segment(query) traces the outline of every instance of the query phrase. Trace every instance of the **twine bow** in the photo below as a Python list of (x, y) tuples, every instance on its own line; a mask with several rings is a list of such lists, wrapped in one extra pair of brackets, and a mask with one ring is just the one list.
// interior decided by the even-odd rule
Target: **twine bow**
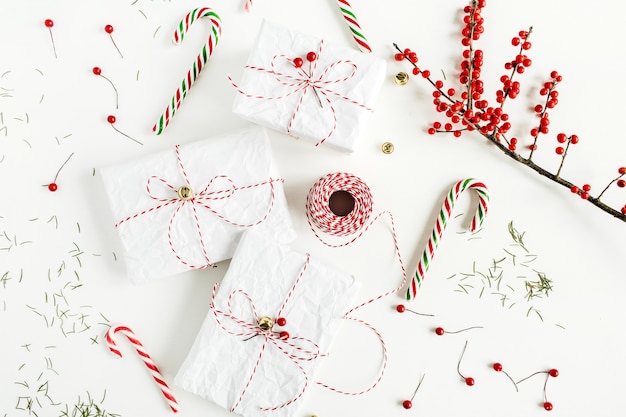
[[(243, 399), (257, 371), (266, 351), (270, 349), (274, 349), (283, 354), (285, 358), (299, 370), (304, 380), (298, 391), (292, 398), (277, 406), (260, 407), (260, 411), (272, 411), (286, 407), (298, 400), (305, 392), (309, 384), (309, 377), (301, 362), (306, 361), (312, 361), (324, 355), (320, 351), (319, 346), (313, 341), (307, 338), (295, 336), (283, 337), (278, 333), (259, 325), (259, 315), (252, 297), (246, 292), (240, 289), (232, 291), (227, 298), (226, 312), (215, 305), (215, 297), (218, 284), (214, 285), (212, 297), (211, 309), (219, 326), (229, 334), (240, 339), (244, 343), (258, 336), (262, 337), (259, 354), (244, 388), (229, 411), (234, 412)], [(309, 263), (309, 254), (297, 278), (283, 302), (275, 317), (279, 317), (301, 279)], [(235, 297), (241, 298), (236, 304), (249, 306), (249, 311), (243, 318), (232, 311)]]
[[(333, 125), (322, 135), (322, 139), (317, 142), (315, 146), (320, 145), (334, 134), (337, 128), (337, 115), (333, 101), (337, 99), (345, 101), (360, 107), (369, 111), (373, 111), (370, 107), (332, 89), (333, 85), (346, 82), (355, 76), (358, 68), (356, 64), (349, 60), (337, 60), (324, 67), (318, 64), (323, 51), (325, 41), (321, 40), (315, 60), (308, 61), (308, 73), (303, 66), (294, 66), (294, 60), (283, 54), (274, 55), (270, 62), (270, 69), (246, 64), (245, 68), (270, 75), (279, 84), (286, 88), (288, 92), (273, 96), (251, 94), (243, 90), (228, 76), (231, 83), (239, 93), (248, 98), (276, 101), (299, 94), (299, 97), (286, 129), (287, 135), (298, 138), (291, 133), (294, 124), (302, 108), (306, 95), (310, 92), (315, 95), (321, 108), (328, 106), (332, 119), (330, 125)], [(344, 70), (344, 76), (337, 76), (333, 74)]]
[[(267, 219), (273, 207), (275, 198), (274, 182), (283, 180), (270, 178), (266, 181), (239, 187), (226, 175), (218, 175), (210, 179), (204, 188), (199, 192), (194, 194), (193, 190), (180, 154), (179, 145), (175, 145), (175, 150), (178, 163), (186, 183), (177, 188), (165, 179), (154, 175), (147, 179), (146, 189), (148, 196), (159, 204), (129, 216), (116, 223), (115, 227), (138, 217), (172, 206), (173, 210), (168, 223), (167, 234), (169, 247), (176, 258), (183, 264), (192, 269), (203, 269), (209, 267), (217, 267), (210, 260), (200, 222), (198, 212), (198, 208), (206, 209), (221, 220), (236, 227), (249, 228), (258, 225)], [(216, 201), (231, 198), (237, 191), (259, 187), (265, 185), (269, 185), (271, 190), (271, 199), (266, 212), (260, 219), (247, 223), (240, 223), (228, 218), (214, 209), (211, 205)], [(191, 211), (193, 221), (205, 263), (200, 264), (183, 259), (176, 248), (173, 238), (173, 230), (177, 222), (177, 218), (183, 210)], [(223, 183), (222, 187), (218, 183)]]

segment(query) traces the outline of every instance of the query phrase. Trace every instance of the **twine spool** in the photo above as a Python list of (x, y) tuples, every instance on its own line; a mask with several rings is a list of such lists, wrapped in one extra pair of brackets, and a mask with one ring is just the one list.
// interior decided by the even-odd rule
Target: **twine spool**
[(321, 178), (312, 186), (307, 197), (306, 212), (310, 225), (329, 235), (336, 236), (349, 236), (361, 231), (368, 223), (372, 213), (373, 200), (370, 188), (363, 180), (351, 174), (338, 172), (329, 174)]

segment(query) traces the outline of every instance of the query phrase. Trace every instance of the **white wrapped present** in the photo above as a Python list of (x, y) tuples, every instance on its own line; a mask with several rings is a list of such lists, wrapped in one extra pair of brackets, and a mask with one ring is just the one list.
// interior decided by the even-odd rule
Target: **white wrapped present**
[(296, 138), (306, 139), (318, 145), (324, 143), (346, 152), (355, 152), (360, 137), (366, 128), (385, 76), (386, 62), (370, 54), (365, 54), (348, 48), (335, 46), (325, 40), (292, 31), (264, 20), (239, 84), (232, 81), (237, 90), (233, 106), (233, 112), (250, 121), (288, 134)]
[(358, 289), (358, 284), (353, 277), (288, 246), (278, 244), (255, 229), (244, 234), (222, 282), (214, 293), (209, 312), (189, 353), (174, 380), (177, 386), (207, 399), (234, 413), (247, 417), (286, 417), (295, 415), (303, 397), (314, 383), (314, 377), (323, 355), (328, 353), (332, 341)]
[(123, 248), (128, 275), (133, 283), (141, 283), (195, 269), (201, 269), (231, 258), (242, 232), (250, 228), (263, 228), (280, 242), (290, 242), (295, 238), (281, 179), (274, 162), (266, 132), (259, 126), (179, 146), (138, 159), (102, 169), (101, 174)]

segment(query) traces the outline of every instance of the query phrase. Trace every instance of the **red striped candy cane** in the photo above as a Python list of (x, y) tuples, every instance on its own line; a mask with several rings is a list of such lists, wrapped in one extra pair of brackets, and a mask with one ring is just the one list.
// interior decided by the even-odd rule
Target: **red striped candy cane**
[(119, 332), (125, 336), (132, 344), (136, 351), (143, 360), (145, 364), (167, 401), (172, 411), (175, 413), (179, 411), (179, 406), (168, 385), (149, 355), (145, 350), (142, 343), (137, 338), (132, 330), (125, 326), (111, 326), (106, 334), (106, 341), (110, 350), (116, 357), (121, 358), (122, 356), (121, 352), (118, 348), (113, 338), (114, 334)]
[(460, 194), (468, 188), (474, 190), (478, 196), (479, 202), (476, 213), (472, 219), (470, 227), (470, 231), (474, 232), (481, 226), (488, 210), (489, 197), (487, 187), (483, 183), (471, 178), (458, 181), (450, 190), (443, 204), (429, 240), (419, 261), (411, 282), (406, 294), (406, 299), (410, 300), (415, 297), (428, 269), (444, 230), (450, 218), (454, 205)]
[(373, 52), (366, 38), (354, 12), (351, 5), (349, 4), (347, 0), (338, 0), (338, 4), (341, 11), (344, 19), (348, 26), (351, 32), (353, 37), (357, 44), (359, 49), (363, 52), (368, 53)]
[(210, 33), (206, 43), (188, 71), (186, 75), (172, 97), (170, 102), (156, 124), (153, 126), (153, 130), (157, 135), (162, 133), (169, 124), (176, 111), (180, 108), (183, 100), (194, 83), (210, 57), (212, 55), (221, 35), (221, 20), (218, 14), (212, 9), (207, 7), (195, 9), (188, 13), (183, 20), (181, 20), (173, 36), (174, 44), (180, 44), (193, 23), (200, 18), (207, 17), (211, 23)]

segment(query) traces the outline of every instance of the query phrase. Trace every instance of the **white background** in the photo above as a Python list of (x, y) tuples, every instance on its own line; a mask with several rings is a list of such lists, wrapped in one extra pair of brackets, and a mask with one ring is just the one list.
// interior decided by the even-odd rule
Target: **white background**
[[(172, 382), (209, 308), (211, 287), (223, 277), (229, 262), (212, 271), (194, 271), (143, 286), (133, 286), (125, 275), (120, 245), (98, 175), (98, 168), (250, 125), (230, 112), (235, 93), (226, 75), (239, 79), (263, 17), (350, 48), (355, 47), (335, 1), (256, 0), (252, 13), (244, 13), (242, 0), (19, 1), (0, 0), (0, 316), (0, 416), (57, 416), (90, 399), (102, 409), (123, 416), (172, 414), (138, 357), (121, 337), (122, 359), (113, 358), (102, 339), (109, 324), (126, 324), (134, 330), (168, 381)], [(395, 86), (392, 76), (410, 66), (393, 61), (393, 41), (418, 53), (420, 65), (456, 88), (463, 2), (390, 0), (379, 2), (351, 1), (353, 6), (376, 55), (388, 61), (387, 76), (366, 134), (354, 154), (348, 155), (269, 131), (298, 237), (294, 245), (355, 275), (363, 283), (362, 300), (396, 287), (401, 279), (387, 219), (378, 221), (357, 243), (341, 249), (328, 248), (315, 239), (305, 219), (304, 204), (307, 191), (320, 176), (341, 170), (361, 177), (372, 189), (375, 213), (388, 209), (394, 216), (401, 253), (410, 274), (427, 240), (446, 192), (459, 179), (473, 177), (486, 182), (492, 200), (483, 230), (472, 236), (465, 229), (476, 201), (468, 192), (459, 200), (418, 297), (406, 307), (435, 317), (396, 313), (398, 295), (364, 308), (357, 314), (380, 329), (389, 350), (388, 368), (378, 388), (362, 396), (345, 396), (317, 387), (310, 388), (296, 416), (405, 415), (526, 416), (543, 415), (543, 374), (520, 384), (518, 393), (506, 377), (490, 368), (497, 360), (515, 380), (556, 367), (561, 375), (548, 381), (547, 396), (554, 405), (553, 416), (614, 415), (624, 408), (624, 317), (626, 225), (509, 158), (475, 134), (428, 136), (425, 131), (439, 116), (432, 107), (431, 89), (424, 80), (412, 77), (406, 86)], [(581, 142), (569, 150), (562, 176), (577, 184), (589, 183), (595, 196), (626, 164), (626, 140), (621, 132), (624, 51), (620, 45), (626, 6), (614, 1), (536, 0), (517, 2), (490, 0), (484, 12), (486, 32), (478, 45), (485, 53), (484, 80), (492, 102), (505, 61), (517, 54), (509, 39), (532, 25), (532, 67), (520, 78), (522, 93), (509, 109), (514, 134), (528, 145), (528, 131), (536, 122), (530, 108), (541, 101), (536, 90), (554, 69), (563, 74), (558, 106), (551, 113), (551, 132), (540, 143), (537, 160), (554, 172), (560, 160), (554, 152), (556, 132), (577, 133)], [(164, 134), (156, 137), (150, 130), (205, 39), (209, 27), (200, 21), (181, 45), (173, 46), (170, 37), (179, 19), (196, 6), (211, 6), (222, 16), (223, 32), (214, 55)], [(381, 360), (380, 347), (368, 332), (346, 323), (318, 377), (340, 388), (359, 389), (374, 377)], [(173, 386), (183, 416), (226, 416), (227, 411)], [(494, 288), (483, 289), (478, 274), (502, 258), (504, 302)], [(539, 271), (554, 282), (549, 296), (526, 301), (525, 280), (535, 280)], [(507, 227), (510, 221), (522, 233), (530, 255), (526, 267), (519, 263), (524, 251), (513, 245)], [(619, 210), (626, 202), (626, 189), (611, 188), (604, 200)], [(466, 387), (455, 369), (465, 340), (469, 343), (459, 369), (476, 380), (476, 386)], [(117, 128), (144, 143), (142, 147), (114, 131), (106, 120), (108, 113), (117, 115)], [(120, 92), (117, 110), (111, 86), (91, 71), (98, 65)], [(425, 373), (425, 379), (409, 411), (401, 407)], [(45, 186), (72, 152), (57, 180), (59, 190), (52, 194)], [(472, 326), (484, 327), (457, 334), (434, 335), (437, 325), (452, 331)], [(113, 38), (123, 54), (122, 59), (103, 29), (106, 24), (114, 25)], [(55, 59), (49, 32), (42, 22), (54, 19)], [(394, 142), (396, 152), (386, 156), (379, 148), (384, 141)]]

